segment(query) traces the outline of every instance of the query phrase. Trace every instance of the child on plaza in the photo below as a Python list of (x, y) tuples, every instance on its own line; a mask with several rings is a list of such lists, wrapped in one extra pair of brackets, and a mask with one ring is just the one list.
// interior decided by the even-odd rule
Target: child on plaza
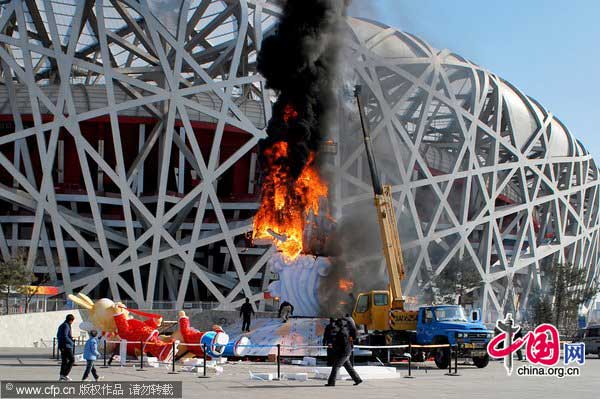
[(98, 342), (97, 338), (98, 332), (95, 330), (90, 330), (89, 333), (90, 337), (87, 341), (84, 347), (84, 352), (83, 357), (86, 361), (86, 368), (82, 378), (82, 382), (86, 380), (91, 372), (91, 373), (96, 381), (103, 379), (98, 376), (97, 372), (94, 366), (95, 360), (101, 355), (98, 351)]

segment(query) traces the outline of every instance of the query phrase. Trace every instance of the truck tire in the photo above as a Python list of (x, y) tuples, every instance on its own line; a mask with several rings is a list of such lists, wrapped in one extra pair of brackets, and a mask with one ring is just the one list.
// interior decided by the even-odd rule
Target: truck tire
[(598, 349), (598, 356), (600, 359), (600, 346)]
[(486, 355), (482, 357), (474, 357), (472, 358), (473, 362), (477, 368), (485, 368), (489, 363), (489, 357), (490, 356)]
[(450, 359), (448, 351), (444, 348), (441, 348), (436, 350), (435, 354), (434, 359), (436, 366), (440, 369), (447, 369), (449, 365)]

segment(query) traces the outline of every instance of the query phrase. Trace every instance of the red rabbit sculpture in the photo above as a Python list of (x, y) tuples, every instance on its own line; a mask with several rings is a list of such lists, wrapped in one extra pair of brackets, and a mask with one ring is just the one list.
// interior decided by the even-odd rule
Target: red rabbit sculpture
[[(144, 352), (148, 353), (156, 357), (162, 362), (169, 362), (173, 356), (172, 346), (173, 340), (162, 341), (159, 337), (159, 333), (157, 329), (163, 321), (161, 315), (138, 311), (133, 309), (128, 309), (123, 305), (118, 303), (113, 306), (114, 312), (114, 320), (119, 337), (128, 341), (128, 349), (132, 347), (136, 349), (140, 349), (138, 342), (143, 342)], [(143, 321), (131, 317), (129, 312), (148, 318)]]
[[(179, 320), (179, 329), (172, 335), (181, 339), (181, 350), (193, 353), (196, 356), (200, 357), (204, 354), (202, 344), (206, 347), (208, 357), (220, 357), (229, 341), (229, 337), (219, 325), (212, 325), (212, 331), (203, 332), (191, 327), (190, 322), (184, 311), (178, 312)], [(198, 344), (196, 345), (185, 345), (187, 344)]]

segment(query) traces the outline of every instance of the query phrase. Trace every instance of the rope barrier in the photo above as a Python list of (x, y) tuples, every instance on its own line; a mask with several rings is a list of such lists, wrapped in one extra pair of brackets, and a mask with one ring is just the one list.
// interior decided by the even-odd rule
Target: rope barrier
[[(381, 346), (373, 345), (354, 345), (354, 348), (361, 349), (399, 349), (412, 347), (413, 348), (446, 348), (452, 346), (448, 344), (422, 345), (417, 345), (413, 344), (411, 345), (405, 344), (403, 345), (385, 345)], [(306, 349), (327, 349), (329, 346), (317, 345), (295, 345), (273, 344), (260, 345), (254, 344), (250, 344), (246, 345), (238, 345), (239, 348), (275, 348), (279, 346), (282, 348), (289, 348), (293, 350)], [(180, 342), (180, 345), (188, 347), (202, 347), (206, 344), (194, 343), (186, 343)], [(128, 344), (143, 344), (147, 341), (127, 341)], [(120, 343), (122, 341), (106, 340), (107, 343)]]
[[(388, 363), (389, 361), (389, 349), (408, 349), (408, 353), (403, 353), (401, 357), (408, 360), (408, 375), (404, 378), (415, 378), (412, 374), (412, 348), (446, 348), (449, 356), (447, 376), (458, 376), (458, 349), (449, 344), (423, 345), (414, 345), (410, 341), (408, 345), (387, 345), (383, 346), (367, 345), (355, 345), (354, 348), (359, 349), (388, 349)], [(276, 364), (277, 370), (277, 380), (281, 380), (281, 349), (286, 348), (292, 351), (303, 349), (327, 349), (329, 346), (319, 345), (284, 345), (280, 344), (258, 345), (238, 345), (238, 347), (253, 348), (277, 348)], [(120, 344), (125, 343), (134, 345), (139, 344), (141, 348), (140, 363), (140, 371), (144, 371), (143, 360), (143, 354), (147, 341), (105, 340), (104, 341), (104, 362), (106, 367), (107, 350), (106, 343), (116, 343)], [(202, 343), (194, 344), (180, 343), (185, 346), (201, 346), (203, 349), (203, 370), (202, 375), (198, 378), (208, 378), (207, 373), (207, 345)], [(158, 364), (165, 364), (170, 365), (171, 369), (170, 374), (176, 373), (175, 368), (175, 341), (172, 341), (172, 357), (170, 362), (158, 361)], [(452, 373), (452, 363), (453, 347), (454, 349), (454, 373)]]

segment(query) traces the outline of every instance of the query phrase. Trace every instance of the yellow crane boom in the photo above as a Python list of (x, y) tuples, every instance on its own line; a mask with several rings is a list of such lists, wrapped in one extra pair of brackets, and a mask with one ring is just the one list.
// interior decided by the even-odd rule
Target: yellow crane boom
[(372, 147), (372, 143), (366, 122), (360, 96), (361, 92), (361, 86), (355, 86), (355, 93), (364, 139), (367, 157), (371, 174), (374, 193), (374, 200), (379, 224), (383, 250), (387, 268), (392, 299), (391, 308), (403, 310), (404, 306), (401, 284), (405, 274), (404, 267), (404, 263), (397, 226), (397, 221), (393, 204), (393, 200), (391, 192), (391, 186), (381, 184)]

